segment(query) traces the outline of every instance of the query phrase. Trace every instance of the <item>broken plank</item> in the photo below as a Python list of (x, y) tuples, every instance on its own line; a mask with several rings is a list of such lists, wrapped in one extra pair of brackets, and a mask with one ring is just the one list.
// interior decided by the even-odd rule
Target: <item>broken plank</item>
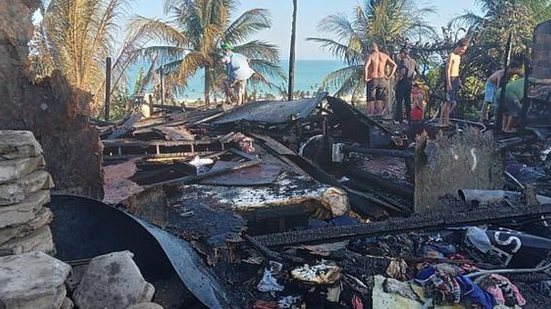
[(368, 237), (389, 234), (396, 234), (418, 230), (433, 229), (442, 229), (447, 227), (458, 226), (495, 223), (519, 219), (524, 219), (539, 218), (543, 215), (547, 215), (551, 214), (551, 204), (546, 204), (539, 207), (511, 207), (487, 208), (470, 211), (460, 212), (453, 213), (449, 211), (435, 212), (423, 215), (417, 215), (407, 218), (394, 218), (384, 221), (374, 222), (367, 224), (352, 225), (348, 226), (329, 227), (300, 231), (287, 232), (257, 236), (255, 238), (259, 243), (265, 246), (275, 246), (341, 240), (362, 237)]

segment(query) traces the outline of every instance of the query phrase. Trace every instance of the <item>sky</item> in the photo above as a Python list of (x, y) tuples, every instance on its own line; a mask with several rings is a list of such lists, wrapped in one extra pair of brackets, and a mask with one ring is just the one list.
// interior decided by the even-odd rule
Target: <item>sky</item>
[[(361, 0), (298, 0), (296, 54), (297, 59), (332, 59), (331, 55), (326, 51), (320, 48), (318, 44), (305, 40), (309, 37), (322, 37), (325, 36), (316, 29), (321, 19), (329, 15), (339, 13), (345, 14), (351, 17), (354, 7), (359, 4)], [(271, 28), (262, 31), (252, 38), (268, 41), (280, 47), (282, 59), (288, 59), (292, 17), (292, 0), (241, 0), (239, 8), (236, 12), (236, 16), (251, 8), (264, 8), (270, 11), (273, 23)], [(437, 30), (446, 25), (452, 18), (462, 14), (467, 10), (477, 11), (474, 0), (415, 0), (418, 6), (432, 6), (436, 12), (427, 19)], [(131, 11), (135, 14), (147, 17), (163, 18), (163, 0), (135, 0)]]

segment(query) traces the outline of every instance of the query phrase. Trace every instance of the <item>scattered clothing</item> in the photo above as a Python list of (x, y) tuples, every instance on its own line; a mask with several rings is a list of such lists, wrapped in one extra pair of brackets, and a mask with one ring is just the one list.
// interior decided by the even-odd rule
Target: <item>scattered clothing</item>
[(489, 294), (493, 295), (498, 304), (505, 305), (510, 307), (514, 307), (515, 305), (524, 306), (526, 303), (526, 301), (518, 289), (515, 285), (511, 283), (509, 279), (501, 275), (497, 274), (493, 274), (481, 280), (480, 286), (486, 290)]

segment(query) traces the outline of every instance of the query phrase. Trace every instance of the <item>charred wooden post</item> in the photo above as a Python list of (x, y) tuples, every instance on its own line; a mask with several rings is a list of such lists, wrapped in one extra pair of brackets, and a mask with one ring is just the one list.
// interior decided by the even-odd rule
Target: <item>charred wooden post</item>
[(415, 199), (414, 206), (415, 212), (423, 212), (439, 210), (446, 208), (446, 204), (440, 198), (449, 194), (455, 195), (459, 189), (468, 188), (486, 189), (491, 190), (503, 188), (503, 165), (501, 157), (495, 147), (494, 139), (491, 133), (482, 133), (474, 129), (469, 129), (463, 135), (447, 138), (441, 134), (434, 140), (428, 140), (426, 135), (418, 137), (417, 141), (415, 163)]

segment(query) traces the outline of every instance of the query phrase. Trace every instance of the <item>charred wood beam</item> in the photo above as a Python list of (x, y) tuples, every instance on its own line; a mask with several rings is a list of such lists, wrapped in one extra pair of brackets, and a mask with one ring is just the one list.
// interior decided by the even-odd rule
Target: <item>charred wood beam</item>
[(256, 241), (267, 247), (276, 246), (317, 242), (327, 242), (362, 237), (369, 237), (390, 234), (396, 234), (419, 230), (442, 229), (447, 227), (482, 224), (507, 222), (512, 220), (538, 218), (542, 216), (551, 214), (551, 204), (547, 204), (539, 207), (513, 207), (487, 208), (469, 211), (455, 213), (451, 212), (435, 212), (424, 215), (418, 215), (407, 218), (392, 218), (388, 220), (364, 224), (345, 226), (329, 227), (299, 231), (286, 232), (259, 236), (254, 237)]
[(356, 169), (348, 168), (346, 171), (347, 177), (352, 178), (360, 179), (379, 187), (391, 193), (397, 194), (399, 196), (409, 200), (409, 199), (413, 200), (414, 192), (414, 188), (409, 186), (403, 185), (398, 184), (374, 174)]
[(306, 261), (305, 259), (295, 256), (287, 254), (275, 252), (264, 246), (252, 237), (248, 235), (244, 235), (244, 238), (257, 250), (266, 258), (270, 260), (281, 262), (290, 261), (296, 263), (305, 263)]
[(343, 147), (343, 151), (367, 154), (386, 156), (392, 157), (407, 158), (411, 158), (415, 155), (413, 151), (401, 150), (379, 149), (361, 147), (345, 145)]
[(355, 194), (360, 195), (365, 198), (371, 203), (395, 212), (399, 214), (403, 214), (408, 215), (412, 213), (411, 207), (406, 206), (399, 202), (391, 198), (378, 196), (374, 194), (365, 191), (373, 190), (373, 188), (369, 188), (363, 183), (362, 183), (352, 181), (347, 184), (346, 191), (350, 194)]

